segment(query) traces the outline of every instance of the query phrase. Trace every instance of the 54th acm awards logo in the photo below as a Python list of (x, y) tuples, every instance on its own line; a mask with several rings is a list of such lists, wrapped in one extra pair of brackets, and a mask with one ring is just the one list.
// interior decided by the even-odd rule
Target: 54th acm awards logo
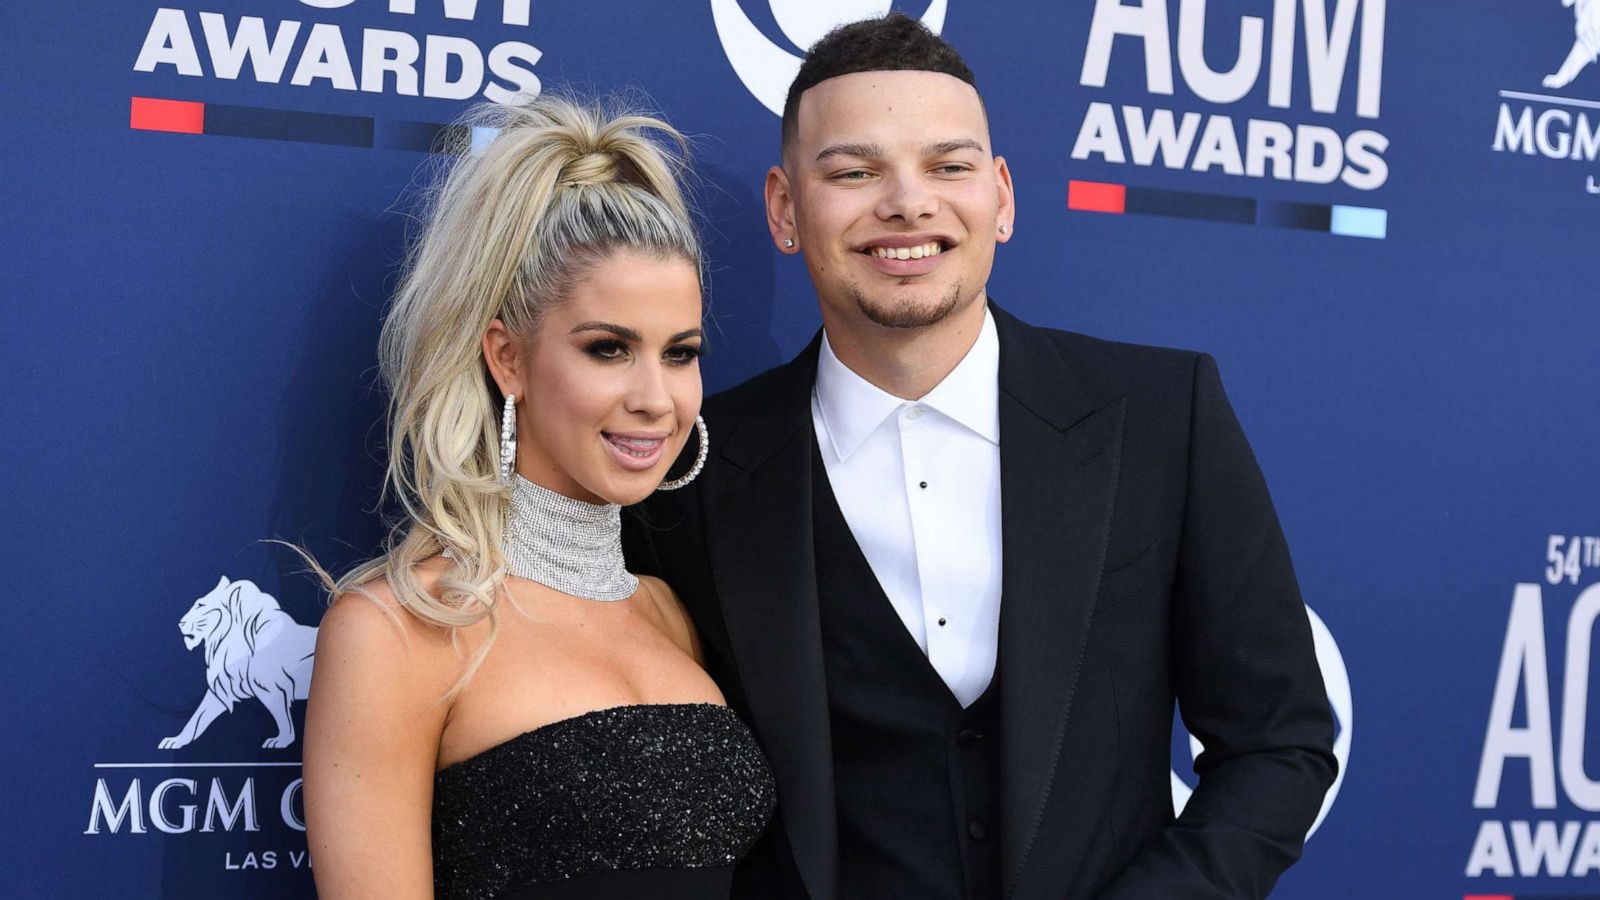
[[(786, 48), (766, 36), (740, 5), (740, 0), (711, 0), (714, 23), (725, 54), (742, 83), (759, 102), (775, 115), (781, 115), (788, 89), (799, 70), (804, 52), (837, 25), (886, 15), (894, 5), (890, 0), (770, 0), (770, 11), (779, 28), (793, 47)], [(919, 19), (934, 33), (942, 33), (949, 0), (930, 0)]]
[[(1546, 564), (1540, 581), (1515, 584), (1472, 803), (1482, 815), (1464, 873), (1471, 878), (1499, 877), (1600, 878), (1600, 819), (1572, 817), (1571, 808), (1590, 814), (1600, 812), (1600, 781), (1585, 769), (1585, 756), (1596, 758), (1588, 719), (1596, 626), (1600, 621), (1600, 581), (1592, 580), (1600, 570), (1600, 535), (1549, 535), (1545, 547)], [(1563, 651), (1558, 672), (1549, 668), (1548, 633)], [(1559, 708), (1552, 702), (1552, 679), (1560, 683)], [(1524, 782), (1529, 790), (1526, 799), (1516, 794)], [(1547, 632), (1547, 612), (1556, 626)], [(1564, 642), (1560, 623), (1565, 612)], [(1509, 772), (1511, 784), (1502, 789)]]
[[(96, 762), (97, 774), (84, 835), (218, 835), (261, 833), (264, 822), (275, 831), (296, 837), (290, 846), (265, 850), (230, 845), (223, 852), (223, 868), (233, 870), (311, 867), (305, 846), (299, 762), (280, 759), (259, 759), (243, 761)], [(246, 704), (260, 704), (269, 716), (275, 730), (259, 746), (267, 751), (291, 748), (297, 738), (291, 706), (307, 696), (314, 660), (316, 627), (297, 623), (274, 599), (249, 581), (221, 578), (213, 589), (197, 599), (177, 623), (186, 650), (203, 649), (205, 680), (191, 715), (176, 734), (151, 741), (153, 750), (174, 751), (192, 747), (215, 755), (228, 741), (215, 735), (224, 723), (236, 729), (240, 720), (228, 716)]]
[[(1574, 15), (1574, 40), (1565, 58), (1541, 82), (1541, 87), (1553, 91), (1565, 89), (1587, 95), (1587, 99), (1558, 94), (1502, 89), (1492, 147), (1493, 151), (1593, 163), (1600, 157), (1600, 66), (1592, 65), (1600, 54), (1600, 0), (1560, 0)], [(1585, 190), (1592, 195), (1600, 195), (1600, 178), (1591, 173), (1585, 177)]]

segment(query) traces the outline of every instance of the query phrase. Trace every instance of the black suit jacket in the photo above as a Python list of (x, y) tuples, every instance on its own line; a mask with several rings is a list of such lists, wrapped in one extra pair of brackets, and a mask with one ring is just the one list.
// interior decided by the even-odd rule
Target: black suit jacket
[[(1008, 899), (1262, 897), (1295, 859), (1335, 772), (1332, 719), (1290, 557), (1258, 467), (1207, 355), (1109, 342), (1026, 324), (993, 306), (999, 336), (1003, 562), (1000, 630), (1003, 890)], [(713, 448), (704, 471), (689, 489), (657, 494), (624, 520), (631, 565), (660, 576), (679, 592), (701, 631), (708, 669), (753, 727), (772, 764), (780, 795), (778, 821), (741, 873), (744, 896), (836, 898), (838, 860), (829, 723), (813, 558), (811, 491), (813, 429), (810, 408), (819, 341), (798, 357), (704, 403)], [(1207, 748), (1195, 762), (1200, 782), (1182, 816), (1174, 819), (1170, 790), (1170, 741), (1175, 700), (1187, 727)]]

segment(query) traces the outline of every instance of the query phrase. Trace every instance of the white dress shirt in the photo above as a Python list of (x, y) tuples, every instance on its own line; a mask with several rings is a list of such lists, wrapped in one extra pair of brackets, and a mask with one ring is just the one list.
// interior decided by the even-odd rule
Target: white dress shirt
[(840, 362), (824, 334), (812, 402), (813, 421), (827, 474), (846, 521), (885, 594), (930, 663), (964, 708), (976, 700), (987, 687), (995, 671), (1001, 592), (1001, 517), (998, 397), (999, 343), (993, 317), (987, 310), (978, 339), (959, 364), (920, 401), (905, 401), (876, 387)]

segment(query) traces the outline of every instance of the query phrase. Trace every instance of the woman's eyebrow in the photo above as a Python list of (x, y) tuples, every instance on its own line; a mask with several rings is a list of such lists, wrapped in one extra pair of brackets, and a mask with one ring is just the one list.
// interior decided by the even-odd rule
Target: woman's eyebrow
[(599, 321), (590, 321), (579, 324), (568, 333), (574, 334), (585, 331), (601, 331), (609, 333), (628, 341), (638, 342), (642, 340), (640, 334), (636, 331), (627, 327)]
[[(569, 333), (575, 334), (586, 331), (600, 331), (612, 334), (627, 341), (642, 342), (642, 336), (635, 330), (624, 326), (598, 321), (589, 321), (574, 327)], [(675, 343), (692, 338), (698, 337), (704, 339), (703, 328), (697, 327), (676, 333), (669, 338), (667, 343)]]

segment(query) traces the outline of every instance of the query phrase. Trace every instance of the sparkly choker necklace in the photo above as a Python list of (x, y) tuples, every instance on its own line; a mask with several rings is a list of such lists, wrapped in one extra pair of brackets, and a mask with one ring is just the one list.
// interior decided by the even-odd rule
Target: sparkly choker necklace
[(502, 538), (502, 548), (510, 573), (576, 597), (600, 601), (618, 601), (633, 596), (639, 581), (625, 569), (620, 536), (620, 507), (615, 504), (596, 505), (566, 497), (514, 474), (512, 495)]

